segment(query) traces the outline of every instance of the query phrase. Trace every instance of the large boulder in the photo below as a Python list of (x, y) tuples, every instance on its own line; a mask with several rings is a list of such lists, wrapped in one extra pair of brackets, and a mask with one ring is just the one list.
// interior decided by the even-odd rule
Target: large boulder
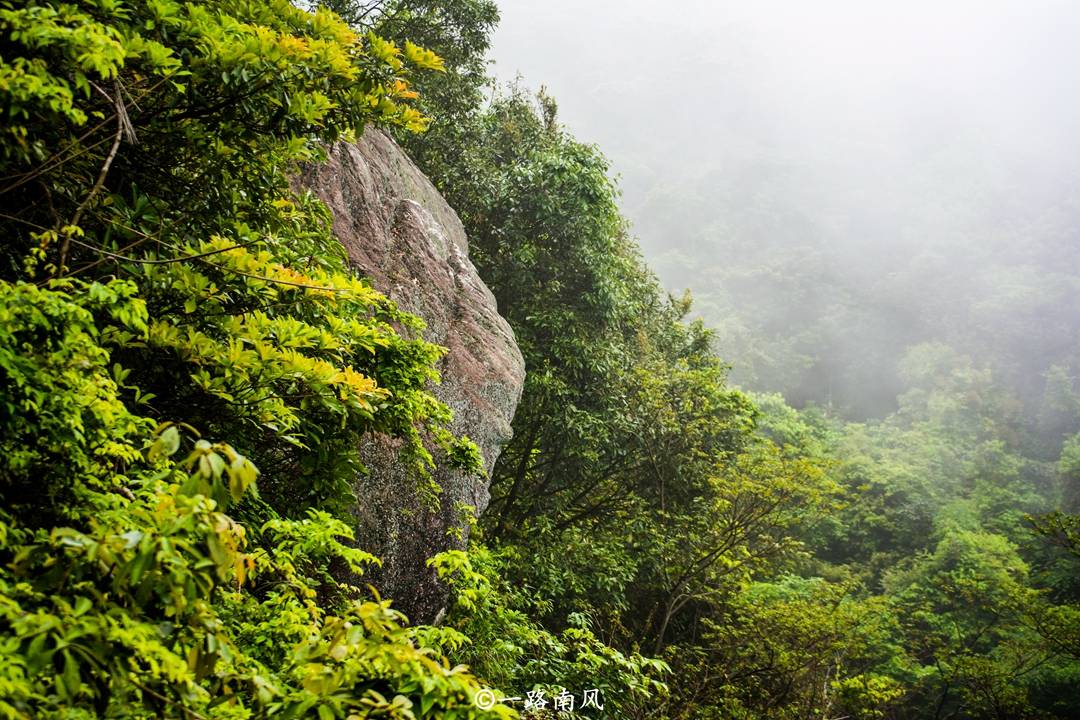
[[(511, 423), (524, 383), (524, 362), (510, 326), (498, 313), (495, 299), (469, 260), (467, 236), (458, 217), (427, 178), (388, 136), (370, 128), (359, 141), (332, 146), (327, 162), (308, 169), (299, 181), (318, 195), (333, 211), (333, 228), (356, 268), (372, 280), (375, 287), (427, 323), (424, 339), (449, 348), (441, 363), (442, 383), (433, 388), (434, 394), (454, 410), (453, 433), (470, 437), (480, 448), (489, 474), (503, 445), (511, 437)], [(381, 557), (384, 565), (375, 578), (377, 587), (415, 622), (433, 623), (446, 604), (447, 592), (426, 562), (434, 553), (465, 545), (461, 508), (465, 504), (482, 513), (489, 501), (487, 479), (447, 467), (436, 467), (435, 479), (442, 489), (437, 510), (418, 498), (416, 475), (397, 459), (391, 443), (376, 438), (364, 448), (368, 474), (358, 479), (358, 536), (363, 546)]]

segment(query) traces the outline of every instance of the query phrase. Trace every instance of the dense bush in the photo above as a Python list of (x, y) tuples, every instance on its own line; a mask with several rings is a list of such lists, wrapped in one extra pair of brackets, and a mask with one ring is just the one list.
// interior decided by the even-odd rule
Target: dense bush
[(400, 438), (420, 491), (434, 490), (424, 476), (434, 446), (470, 458), (443, 428), (450, 414), (427, 390), (440, 349), (402, 334), (422, 326), (349, 272), (328, 228), (325, 209), (288, 188), (296, 164), (318, 158), (322, 143), (357, 133), (370, 121), (422, 129), (426, 120), (410, 105), (409, 68), (441, 69), (439, 58), (408, 43), (402, 49), (373, 35), (359, 36), (328, 12), (304, 13), (286, 2), (46, 2), (0, 2), (0, 88), (5, 123), (0, 161), (0, 225), (5, 235), (0, 286), (0, 444), (5, 452), (0, 474), (0, 653), (0, 715), (15, 718), (67, 717), (176, 718), (507, 716), (510, 710), (482, 711), (475, 705), (476, 679), (420, 645), (388, 603), (334, 578), (359, 576), (376, 559), (355, 548), (349, 527), (336, 517), (348, 507), (360, 436), (376, 431)]

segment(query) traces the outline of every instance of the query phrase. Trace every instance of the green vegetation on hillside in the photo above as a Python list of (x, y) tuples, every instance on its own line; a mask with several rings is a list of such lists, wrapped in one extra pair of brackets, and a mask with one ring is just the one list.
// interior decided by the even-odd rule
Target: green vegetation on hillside
[[(508, 600), (553, 631), (584, 625), (615, 648), (666, 662), (666, 692), (649, 698), (624, 692), (612, 698), (613, 717), (748, 718), (973, 718), (1074, 717), (1078, 712), (1080, 600), (1076, 593), (1075, 520), (1052, 509), (1077, 510), (1071, 435), (1080, 430), (1080, 403), (1063, 368), (1053, 370), (1040, 403), (1025, 402), (1016, 375), (1039, 371), (1036, 362), (1018, 366), (1006, 350), (983, 364), (940, 342), (912, 346), (898, 365), (901, 395), (884, 403), (900, 408), (886, 419), (852, 423), (820, 410), (795, 411), (777, 395), (745, 395), (729, 388), (711, 330), (687, 320), (690, 300), (666, 298), (629, 238), (603, 156), (558, 125), (554, 100), (513, 89), (482, 109), (458, 116), (449, 131), (464, 146), (454, 157), (424, 155), (446, 127), (437, 123), (413, 152), (467, 224), (474, 259), (518, 336), (530, 372), (514, 435), (493, 473), (493, 506), (480, 520), (478, 554), (504, 558), (499, 576), (517, 590)], [(508, 658), (486, 652), (467, 657), (482, 675), (507, 676)], [(566, 679), (548, 679), (530, 662), (511, 687), (566, 686)], [(753, 267), (756, 260), (720, 255), (731, 274)], [(777, 313), (759, 288), (744, 305)], [(487, 619), (462, 611), (455, 619), (465, 631)], [(863, 328), (840, 314), (837, 332), (862, 333)], [(448, 75), (427, 82), (469, 85), (476, 80)]]
[[(554, 699), (573, 693), (581, 717), (772, 719), (1074, 718), (1080, 714), (1080, 501), (1080, 399), (1064, 366), (1050, 373), (1036, 414), (990, 363), (938, 342), (914, 345), (900, 364), (904, 390), (890, 416), (858, 423), (731, 387), (711, 329), (690, 318), (691, 300), (667, 296), (638, 253), (603, 155), (559, 125), (555, 100), (513, 88), (486, 103), (485, 51), (498, 12), (490, 0), (335, 2), (310, 12), (282, 0), (212, 0), (183, 5), (166, 0), (0, 0), (0, 89), (5, 117), (0, 158), (0, 448), (0, 718), (559, 718)], [(440, 625), (414, 627), (362, 579), (376, 562), (349, 526), (362, 437), (375, 432), (396, 438), (421, 496), (435, 494), (428, 468), (477, 454), (446, 430), (451, 412), (429, 393), (441, 349), (418, 339), (424, 326), (352, 273), (330, 231), (326, 208), (288, 185), (297, 167), (373, 122), (389, 128), (439, 187), (469, 230), (471, 256), (517, 335), (529, 372), (511, 439), (491, 474), (492, 506), (474, 523), (469, 550), (443, 553), (430, 562), (454, 593)], [(597, 691), (595, 707), (580, 707), (585, 689)]]
[(374, 431), (399, 437), (422, 489), (431, 457), (419, 438), (426, 431), (451, 450), (458, 442), (442, 429), (450, 413), (427, 390), (440, 349), (394, 331), (422, 325), (348, 272), (322, 206), (289, 190), (290, 171), (319, 155), (321, 143), (357, 132), (370, 121), (421, 129), (426, 121), (408, 102), (411, 69), (441, 69), (438, 58), (423, 49), (356, 34), (328, 12), (304, 13), (285, 1), (177, 3), (105, 0), (77, 3), (0, 2), (4, 128), (0, 164), (0, 223), (5, 237), (0, 284), (0, 498), (0, 716), (11, 718), (270, 718), (388, 716), (501, 717), (509, 711), (482, 712), (473, 701), (479, 686), (470, 674), (418, 646), (415, 633), (387, 602), (342, 582), (344, 568), (358, 578), (376, 559), (352, 546), (347, 511), (361, 436)]

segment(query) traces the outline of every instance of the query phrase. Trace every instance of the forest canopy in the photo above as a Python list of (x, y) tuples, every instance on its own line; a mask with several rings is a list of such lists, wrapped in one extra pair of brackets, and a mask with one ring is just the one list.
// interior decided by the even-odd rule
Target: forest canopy
[[(491, 0), (399, 0), (295, 5), (283, 0), (86, 0), (0, 0), (0, 230), (0, 663), (0, 718), (557, 718), (1067, 718), (1080, 716), (1080, 394), (1064, 361), (1048, 370), (1038, 404), (1023, 393), (1025, 368), (969, 343), (914, 342), (904, 347), (894, 411), (856, 418), (829, 404), (787, 404), (796, 386), (734, 388), (714, 329), (697, 317), (690, 295), (669, 295), (642, 257), (605, 155), (562, 124), (555, 98), (517, 86), (494, 90), (485, 59), (499, 11)], [(469, 235), (470, 256), (516, 334), (528, 371), (511, 438), (490, 473), (491, 506), (471, 523), (468, 547), (430, 557), (429, 564), (452, 592), (448, 611), (433, 625), (413, 625), (367, 580), (379, 562), (353, 527), (365, 436), (392, 437), (420, 499), (439, 493), (430, 469), (440, 462), (479, 472), (476, 446), (447, 430), (453, 412), (432, 394), (443, 349), (423, 340), (424, 320), (402, 310), (350, 267), (323, 204), (290, 183), (302, 165), (321, 161), (329, 143), (354, 139), (371, 125), (391, 133), (456, 209)], [(567, 706), (568, 691), (588, 687), (593, 703)], [(840, 332), (856, 332), (859, 324), (840, 312)], [(730, 263), (749, 271), (761, 260), (749, 255)]]

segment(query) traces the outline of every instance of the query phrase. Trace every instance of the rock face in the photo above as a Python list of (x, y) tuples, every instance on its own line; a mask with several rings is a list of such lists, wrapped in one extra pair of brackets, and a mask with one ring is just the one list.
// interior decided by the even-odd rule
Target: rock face
[[(355, 266), (400, 307), (426, 320), (425, 340), (450, 348), (441, 362), (442, 383), (432, 389), (435, 395), (454, 410), (453, 433), (467, 435), (480, 446), (489, 474), (503, 445), (511, 438), (511, 423), (524, 383), (524, 362), (510, 327), (498, 313), (495, 299), (469, 260), (467, 238), (459, 218), (424, 175), (388, 136), (370, 128), (358, 142), (335, 144), (326, 163), (308, 170), (299, 181), (318, 195), (333, 210), (333, 228)], [(447, 592), (425, 561), (436, 552), (463, 545), (465, 538), (454, 538), (451, 530), (462, 525), (459, 507), (466, 503), (482, 513), (490, 500), (486, 479), (446, 467), (436, 468), (435, 479), (442, 488), (439, 510), (426, 509), (416, 496), (417, 478), (397, 461), (391, 444), (375, 439), (364, 448), (369, 474), (359, 479), (358, 537), (362, 545), (384, 559), (375, 585), (415, 622), (433, 623), (446, 604)]]

